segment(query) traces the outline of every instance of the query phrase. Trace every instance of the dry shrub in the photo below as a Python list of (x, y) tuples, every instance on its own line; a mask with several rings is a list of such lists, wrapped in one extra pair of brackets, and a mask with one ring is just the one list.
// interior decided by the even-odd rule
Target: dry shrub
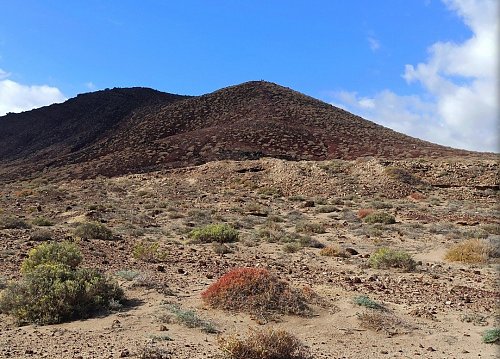
[(374, 212), (374, 209), (368, 208), (361, 208), (363, 209), (359, 209), (357, 213), (357, 217), (360, 219), (363, 219), (370, 214)]
[(226, 358), (237, 359), (310, 359), (312, 357), (307, 348), (293, 335), (283, 330), (269, 328), (264, 330), (251, 332), (247, 338), (241, 339), (235, 335), (225, 338), (219, 338), (219, 347), (224, 353)]
[(362, 327), (378, 332), (382, 332), (390, 336), (401, 334), (406, 334), (410, 332), (414, 328), (408, 323), (404, 321), (400, 318), (389, 312), (376, 311), (363, 312), (365, 313), (358, 314), (358, 319), (360, 322)]
[(348, 258), (352, 255), (351, 254), (343, 249), (336, 245), (331, 245), (324, 248), (320, 250), (320, 255), (325, 256)]
[(423, 194), (419, 192), (413, 192), (407, 197), (409, 198), (416, 201), (420, 201), (426, 199), (426, 196)]
[(307, 299), (303, 292), (297, 289), (290, 287), (288, 283), (282, 280), (265, 269), (261, 268), (247, 268), (246, 267), (233, 269), (207, 288), (201, 295), (204, 302), (214, 308), (246, 312), (266, 318), (273, 314), (287, 314), (306, 315), (310, 313), (310, 309), (307, 303)]
[(380, 248), (373, 253), (370, 257), (369, 261), (369, 265), (374, 268), (384, 269), (393, 268), (398, 268), (407, 271), (412, 271), (416, 268), (416, 263), (410, 254), (404, 251), (399, 251), (388, 248)]
[(455, 245), (448, 250), (444, 258), (449, 261), (455, 261), (469, 263), (483, 263), (487, 261), (491, 254), (493, 250), (491, 243), (487, 241), (480, 239), (467, 239)]

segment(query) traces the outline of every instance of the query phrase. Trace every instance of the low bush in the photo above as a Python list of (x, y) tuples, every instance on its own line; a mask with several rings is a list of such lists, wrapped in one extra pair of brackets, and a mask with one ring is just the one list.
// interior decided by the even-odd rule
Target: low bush
[(369, 214), (364, 217), (364, 222), (367, 223), (375, 223), (392, 224), (396, 223), (395, 218), (395, 217), (385, 212), (374, 212)]
[[(189, 328), (200, 328), (203, 332), (208, 333), (217, 333), (219, 332), (213, 323), (210, 321), (200, 318), (196, 312), (192, 310), (185, 310), (178, 306), (179, 305), (170, 304), (165, 307), (171, 314), (175, 322), (179, 323), (188, 327)], [(168, 317), (166, 321), (171, 322), (171, 317)]]
[(219, 338), (219, 346), (226, 358), (235, 359), (307, 359), (312, 358), (311, 354), (298, 338), (286, 331), (272, 328), (252, 332), (246, 338), (242, 339), (238, 336), (234, 335), (226, 338), (223, 337)]
[(415, 269), (416, 263), (411, 256), (411, 255), (403, 251), (399, 251), (387, 248), (380, 248), (371, 255), (369, 261), (369, 265), (374, 268), (379, 268), (383, 269), (392, 268), (397, 268), (402, 269), (406, 271), (411, 271)]
[(348, 258), (352, 255), (351, 254), (343, 249), (336, 245), (332, 245), (325, 247), (320, 251), (320, 255), (324, 256), (337, 257), (344, 258)]
[(54, 224), (53, 222), (46, 218), (42, 217), (38, 217), (32, 220), (32, 224), (38, 226), (53, 226)]
[(412, 331), (413, 326), (391, 313), (383, 311), (370, 311), (364, 313), (358, 314), (358, 319), (360, 322), (362, 327), (368, 329), (373, 330), (377, 332), (382, 332), (389, 336), (392, 336), (400, 334), (406, 334)]
[(301, 291), (291, 287), (288, 283), (280, 279), (275, 275), (271, 274), (267, 269), (249, 267), (251, 268), (238, 268), (231, 270), (210, 286), (201, 294), (203, 301), (211, 307), (228, 310), (241, 311), (259, 315), (265, 318), (273, 314), (290, 314), (305, 315), (309, 313), (310, 309), (307, 303), (305, 295)]
[(326, 233), (325, 225), (321, 223), (307, 222), (301, 222), (296, 225), (296, 231), (301, 233), (312, 234), (321, 234)]
[(135, 244), (133, 248), (132, 254), (135, 259), (141, 260), (147, 262), (153, 263), (162, 262), (166, 261), (168, 255), (167, 251), (161, 248), (159, 242), (154, 242), (142, 241), (142, 242)]
[(483, 334), (483, 335), (482, 339), (484, 343), (499, 343), (500, 341), (500, 328), (494, 328), (492, 329), (486, 330)]
[(123, 298), (123, 291), (115, 284), (109, 281), (97, 270), (77, 268), (82, 258), (78, 250), (74, 244), (65, 242), (61, 243), (49, 243), (43, 244), (31, 250), (28, 257), (22, 264), (21, 271), (23, 276), (20, 281), (9, 284), (0, 297), (0, 312), (12, 315), (21, 323), (52, 324), (80, 318), (85, 318), (97, 311), (109, 308), (111, 303), (116, 303)]
[(384, 307), (375, 301), (366, 296), (358, 296), (354, 298), (354, 303), (360, 306), (361, 306), (372, 309), (382, 310), (385, 308)]
[(490, 242), (485, 240), (479, 239), (469, 239), (461, 242), (453, 246), (449, 249), (445, 255), (445, 259), (449, 261), (455, 261), (467, 263), (482, 263), (487, 262), (489, 258), (491, 253), (493, 252), (493, 248)]
[(74, 232), (75, 236), (82, 239), (91, 239), (112, 240), (114, 237), (112, 231), (104, 225), (100, 223), (96, 222), (87, 222), (85, 223), (80, 223), (76, 228)]
[(374, 212), (374, 209), (370, 208), (361, 208), (363, 209), (359, 209), (357, 213), (357, 216), (359, 219), (363, 219)]
[(30, 226), (27, 222), (20, 218), (10, 216), (0, 217), (0, 229), (26, 229), (30, 228)]
[(237, 230), (231, 226), (227, 224), (210, 224), (203, 227), (197, 228), (193, 230), (189, 234), (189, 236), (193, 241), (202, 243), (217, 242), (224, 243), (237, 241), (239, 237), (239, 234)]
[(48, 241), (52, 239), (53, 235), (51, 231), (44, 229), (38, 229), (40, 230), (36, 230), (30, 234), (30, 240), (35, 241)]

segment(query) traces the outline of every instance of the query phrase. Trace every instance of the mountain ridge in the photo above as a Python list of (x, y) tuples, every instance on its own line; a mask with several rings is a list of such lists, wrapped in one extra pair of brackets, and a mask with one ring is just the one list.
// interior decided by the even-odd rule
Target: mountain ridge
[(239, 160), (273, 157), (292, 160), (354, 159), (360, 157), (400, 158), (466, 156), (474, 153), (442, 146), (401, 134), (297, 91), (267, 81), (251, 81), (198, 96), (175, 95), (145, 88), (132, 88), (105, 90), (80, 95), (61, 104), (57, 104), (19, 114), (10, 114), (0, 118), (0, 178), (17, 176), (12, 172), (21, 170), (28, 174), (55, 168), (65, 168), (76, 176), (116, 175), (195, 165), (217, 160)]

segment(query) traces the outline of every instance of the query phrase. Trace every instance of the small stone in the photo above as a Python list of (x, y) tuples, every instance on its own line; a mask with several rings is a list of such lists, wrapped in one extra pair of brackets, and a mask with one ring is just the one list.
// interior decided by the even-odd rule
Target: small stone
[(437, 350), (432, 347), (428, 347), (427, 350), (428, 351), (433, 352)]
[(120, 358), (127, 357), (129, 357), (130, 353), (128, 349), (123, 349), (125, 350), (122, 350), (120, 354)]
[(160, 331), (168, 331), (168, 328), (164, 325), (160, 325), (159, 330)]
[(161, 272), (165, 272), (165, 267), (162, 265), (158, 265), (157, 267), (157, 271)]

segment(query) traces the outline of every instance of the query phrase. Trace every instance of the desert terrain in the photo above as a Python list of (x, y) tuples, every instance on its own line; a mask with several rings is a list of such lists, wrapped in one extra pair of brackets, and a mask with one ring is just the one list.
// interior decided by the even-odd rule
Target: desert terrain
[[(29, 223), (43, 216), (51, 225), (0, 230), (0, 245), (2, 284), (19, 278), (19, 268), (29, 249), (46, 240), (75, 240), (84, 257), (83, 266), (98, 268), (117, 281), (125, 290), (126, 300), (121, 307), (92, 318), (53, 325), (17, 325), (12, 317), (2, 313), (0, 324), (0, 358), (98, 358), (141, 357), (149, 347), (169, 358), (216, 358), (223, 354), (218, 347), (217, 338), (224, 335), (246, 335), (250, 329), (270, 326), (285, 329), (296, 336), (308, 347), (315, 358), (495, 358), (499, 346), (482, 342), (483, 331), (499, 325), (498, 255), (498, 163), (495, 159), (457, 159), (382, 161), (374, 159), (290, 162), (278, 159), (265, 158), (252, 161), (220, 161), (193, 167), (109, 178), (79, 179), (58, 181), (41, 178), (4, 184), (1, 195), (2, 215), (12, 215)], [(200, 293), (223, 274), (236, 267), (264, 267), (297, 288), (307, 287), (319, 296), (312, 305), (312, 314), (307, 316), (282, 315), (266, 320), (243, 313), (212, 309), (202, 301)], [(478, 238), (492, 243), (497, 251), (482, 263), (470, 264), (445, 260), (446, 252), (459, 242)], [(211, 223), (230, 223), (239, 233), (239, 241), (222, 245), (193, 243), (188, 236), (191, 229)], [(398, 268), (378, 269), (369, 266), (369, 255), (382, 246), (409, 252), (417, 264), (409, 273)], [(86, 221), (99, 221), (112, 230), (114, 237), (110, 240), (74, 238), (76, 224)], [(172, 305), (191, 312), (214, 327), (213, 334), (198, 327), (190, 328), (171, 312)], [(395, 224), (366, 223), (359, 217), (362, 209), (383, 211), (396, 217)], [(384, 307), (382, 319), (373, 327), (363, 315), (378, 311), (355, 303), (363, 295)], [(322, 248), (330, 246), (351, 251), (345, 256), (322, 255)], [(138, 255), (137, 247), (153, 244), (158, 244), (151, 255)], [(406, 176), (393, 174), (396, 167)]]
[[(258, 356), (254, 358), (497, 358), (498, 354), (500, 288), (499, 155), (448, 148), (402, 135), (325, 103), (271, 83), (251, 82), (195, 97), (166, 94), (143, 88), (105, 90), (82, 95), (61, 104), (0, 118), (0, 334), (0, 358), (141, 358), (146, 359), (249, 358), (235, 355), (228, 343), (239, 343), (255, 333), (289, 332), (305, 355)], [(96, 270), (121, 288), (124, 295), (82, 318), (29, 320), (25, 310), (14, 310), (15, 285), (27, 279), (26, 262), (35, 256), (31, 249), (66, 243), (81, 253), (80, 267)], [(277, 297), (255, 292), (231, 299), (210, 297), (234, 272), (263, 275)]]

